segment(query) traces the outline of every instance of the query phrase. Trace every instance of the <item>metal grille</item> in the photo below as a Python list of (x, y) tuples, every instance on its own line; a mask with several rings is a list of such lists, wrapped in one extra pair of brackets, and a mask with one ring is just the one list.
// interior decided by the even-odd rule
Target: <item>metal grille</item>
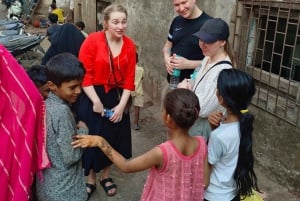
[(257, 92), (252, 102), (256, 106), (296, 126), (300, 126), (300, 26), (300, 0), (273, 1), (265, 0), (237, 0), (236, 19), (233, 40), (233, 47), (237, 55), (238, 67), (252, 75), (257, 80)]

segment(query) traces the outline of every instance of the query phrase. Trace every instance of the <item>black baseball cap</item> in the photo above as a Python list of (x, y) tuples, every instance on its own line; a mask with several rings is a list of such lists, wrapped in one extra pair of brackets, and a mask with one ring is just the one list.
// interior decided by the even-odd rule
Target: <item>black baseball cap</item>
[(214, 43), (215, 41), (222, 40), (227, 40), (229, 36), (229, 27), (227, 23), (225, 21), (220, 18), (214, 18), (206, 21), (202, 26), (199, 31), (193, 34), (195, 36), (200, 40), (206, 43)]

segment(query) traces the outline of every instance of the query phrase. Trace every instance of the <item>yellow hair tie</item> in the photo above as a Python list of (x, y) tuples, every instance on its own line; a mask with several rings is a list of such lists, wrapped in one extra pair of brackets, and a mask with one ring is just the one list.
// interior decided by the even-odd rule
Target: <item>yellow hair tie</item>
[(240, 110), (241, 113), (244, 114), (248, 112), (248, 109), (244, 109), (246, 110)]

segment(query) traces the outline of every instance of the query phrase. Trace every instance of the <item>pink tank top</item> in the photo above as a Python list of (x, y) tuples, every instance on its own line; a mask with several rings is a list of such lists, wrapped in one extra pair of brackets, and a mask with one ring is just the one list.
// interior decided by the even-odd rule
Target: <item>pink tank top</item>
[(198, 147), (194, 154), (190, 156), (186, 156), (181, 153), (170, 140), (159, 145), (160, 148), (163, 154), (163, 167), (158, 171), (155, 167), (151, 168), (141, 197), (141, 201), (203, 201), (204, 196), (204, 160), (207, 155), (207, 147), (205, 139), (203, 137), (197, 136), (198, 143)]

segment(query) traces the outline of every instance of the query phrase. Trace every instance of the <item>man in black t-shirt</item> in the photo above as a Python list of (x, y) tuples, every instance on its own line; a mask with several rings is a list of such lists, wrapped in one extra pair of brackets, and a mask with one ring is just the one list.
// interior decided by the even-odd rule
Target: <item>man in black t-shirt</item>
[(201, 61), (204, 57), (200, 48), (199, 43), (199, 39), (192, 35), (194, 33), (198, 31), (204, 23), (206, 21), (212, 18), (200, 9), (196, 4), (196, 0), (172, 0), (175, 11), (178, 13), (178, 16), (174, 18), (171, 24), (169, 31), (168, 37), (163, 49), (163, 52), (166, 69), (168, 73), (167, 77), (169, 82), (170, 73), (172, 75), (173, 68), (177, 68), (181, 70), (180, 81), (181, 81), (185, 78), (190, 78), (190, 76), (193, 72), (196, 67), (200, 65)]

